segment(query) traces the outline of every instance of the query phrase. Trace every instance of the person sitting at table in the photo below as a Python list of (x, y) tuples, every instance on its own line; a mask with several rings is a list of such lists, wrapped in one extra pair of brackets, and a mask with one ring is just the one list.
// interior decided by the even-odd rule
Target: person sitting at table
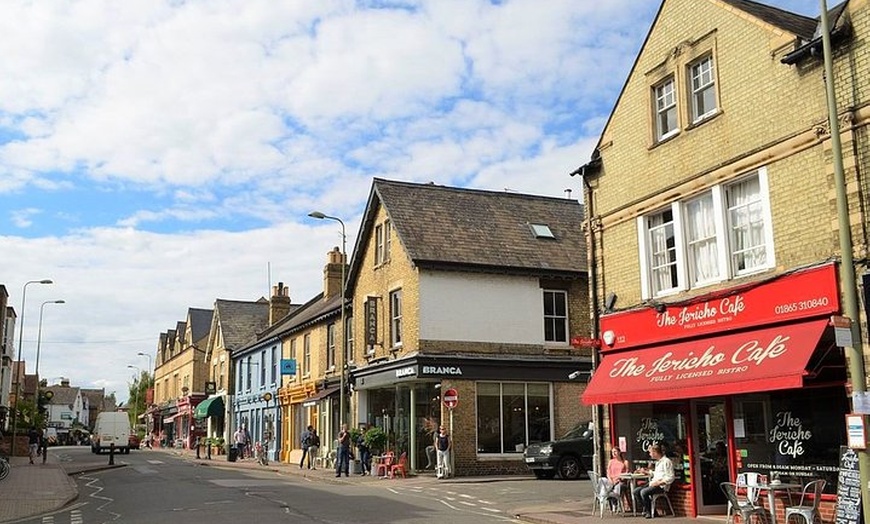
[[(635, 488), (633, 495), (636, 504), (642, 505), (644, 518), (653, 518), (652, 498), (654, 494), (663, 493), (670, 485), (675, 480), (673, 462), (668, 458), (664, 456), (663, 447), (659, 444), (652, 444), (648, 450), (651, 457), (655, 462), (654, 470), (650, 479), (646, 485)], [(648, 474), (648, 471), (642, 471)]]
[[(605, 500), (611, 491), (616, 495), (615, 500), (619, 502), (622, 484), (620, 475), (629, 471), (629, 466), (628, 462), (624, 457), (621, 449), (614, 446), (611, 450), (611, 458), (608, 463), (606, 476), (599, 477), (599, 500)], [(613, 509), (614, 499), (611, 499), (611, 509)]]

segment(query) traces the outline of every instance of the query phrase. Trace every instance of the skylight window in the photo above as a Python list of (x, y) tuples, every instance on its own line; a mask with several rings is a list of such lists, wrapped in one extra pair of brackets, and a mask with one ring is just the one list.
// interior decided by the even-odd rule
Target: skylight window
[(544, 238), (555, 239), (555, 237), (549, 226), (545, 224), (529, 224), (533, 235), (537, 238)]

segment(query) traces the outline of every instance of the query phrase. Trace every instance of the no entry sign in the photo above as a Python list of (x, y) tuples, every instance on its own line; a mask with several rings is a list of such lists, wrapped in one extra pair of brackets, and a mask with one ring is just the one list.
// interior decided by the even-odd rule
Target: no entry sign
[(458, 394), (456, 390), (452, 388), (444, 390), (443, 399), (443, 403), (446, 408), (453, 409), (458, 403)]

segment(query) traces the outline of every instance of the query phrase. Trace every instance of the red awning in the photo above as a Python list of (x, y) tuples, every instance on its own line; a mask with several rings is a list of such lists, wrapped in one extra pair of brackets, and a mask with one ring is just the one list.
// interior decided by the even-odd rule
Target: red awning
[(802, 387), (808, 362), (829, 323), (824, 319), (701, 339), (670, 345), (666, 344), (642, 349), (606, 354), (581, 398), (584, 404), (612, 404), (693, 398), (794, 388)]

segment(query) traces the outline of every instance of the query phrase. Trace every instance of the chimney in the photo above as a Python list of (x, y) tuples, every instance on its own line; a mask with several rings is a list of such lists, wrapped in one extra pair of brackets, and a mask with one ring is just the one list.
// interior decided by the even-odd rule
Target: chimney
[(67, 378), (61, 378), (61, 380), (60, 385), (63, 387), (69, 387), (70, 385), (70, 380)]
[(289, 290), (284, 286), (283, 282), (278, 282), (278, 285), (272, 287), (272, 295), (269, 301), (269, 325), (271, 326), (288, 314), (290, 310), (291, 301), (289, 295)]
[(327, 254), (327, 263), (323, 271), (324, 299), (328, 299), (340, 294), (341, 290), (342, 264), (344, 262), (342, 254), (337, 246)]

